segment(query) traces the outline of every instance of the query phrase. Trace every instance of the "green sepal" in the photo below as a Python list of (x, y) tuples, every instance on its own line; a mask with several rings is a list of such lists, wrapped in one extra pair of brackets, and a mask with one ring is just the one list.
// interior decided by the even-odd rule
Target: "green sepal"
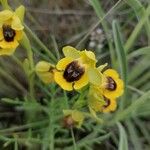
[(23, 23), (25, 11), (25, 7), (22, 5), (21, 5), (15, 10), (15, 13), (19, 18)]

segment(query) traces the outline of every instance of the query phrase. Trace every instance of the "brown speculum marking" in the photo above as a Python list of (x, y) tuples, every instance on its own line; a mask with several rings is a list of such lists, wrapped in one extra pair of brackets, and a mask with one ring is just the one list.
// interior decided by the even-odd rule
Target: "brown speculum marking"
[(106, 98), (108, 97), (103, 96), (104, 98), (105, 103), (106, 102), (104, 106), (102, 107), (104, 108), (108, 107), (110, 104), (110, 99)]
[(72, 82), (77, 81), (81, 78), (85, 71), (84, 67), (80, 66), (78, 63), (78, 61), (73, 61), (67, 65), (64, 72), (63, 77), (67, 80), (65, 81)]
[(106, 89), (112, 91), (116, 90), (117, 86), (115, 81), (110, 77), (107, 77), (107, 84)]
[(13, 41), (16, 34), (14, 29), (13, 29), (8, 25), (3, 25), (3, 34), (5, 41), (9, 42)]

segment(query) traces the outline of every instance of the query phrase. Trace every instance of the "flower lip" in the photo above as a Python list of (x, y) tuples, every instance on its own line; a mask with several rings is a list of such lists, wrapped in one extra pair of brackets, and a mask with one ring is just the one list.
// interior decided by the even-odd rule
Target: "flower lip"
[(103, 95), (104, 100), (106, 103), (103, 107), (103, 108), (107, 108), (110, 104), (111, 103), (109, 98), (108, 98), (104, 96)]
[(78, 62), (79, 61), (73, 61), (67, 65), (64, 71), (63, 76), (66, 80), (66, 81), (71, 82), (77, 81), (81, 78), (85, 71), (85, 68), (79, 65)]
[(107, 82), (106, 89), (112, 91), (116, 90), (117, 86), (116, 82), (114, 81), (112, 77), (107, 77)]
[(13, 29), (8, 25), (3, 25), (3, 34), (5, 41), (9, 42), (13, 41), (16, 34), (14, 29)]

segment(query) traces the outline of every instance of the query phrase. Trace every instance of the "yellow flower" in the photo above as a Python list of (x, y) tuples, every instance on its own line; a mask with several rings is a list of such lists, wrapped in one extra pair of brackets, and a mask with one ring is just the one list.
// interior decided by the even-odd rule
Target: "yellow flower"
[(21, 11), (24, 11), (24, 9), (22, 5), (21, 7), (17, 8), (15, 12), (13, 12), (9, 10), (5, 10), (0, 12), (0, 55), (7, 54), (5, 55), (9, 55), (13, 53), (15, 48), (19, 45), (18, 40), (19, 42), (22, 38), (24, 26), (22, 25), (19, 14), (21, 14)]
[(117, 107), (116, 100), (114, 99), (110, 99), (104, 96), (104, 99), (105, 103), (102, 108), (102, 112), (107, 113), (108, 112), (115, 111)]
[(111, 69), (106, 69), (108, 70), (104, 71), (102, 79), (102, 83), (101, 87), (102, 85), (101, 89), (104, 96), (111, 99), (112, 98), (116, 98), (122, 95), (124, 91), (124, 84), (122, 80), (120, 79), (118, 74), (115, 70)]
[(65, 114), (64, 122), (64, 126), (68, 128), (75, 127), (73, 126), (80, 128), (84, 120), (84, 114), (81, 112), (77, 110), (63, 110), (64, 116)]
[[(66, 57), (62, 59), (57, 63), (56, 67), (57, 71), (54, 74), (54, 78), (57, 84), (61, 86), (64, 90), (68, 90), (69, 91), (74, 90), (72, 89), (78, 90), (85, 86), (86, 85), (90, 82), (96, 82), (101, 80), (100, 76), (97, 75), (98, 73), (95, 67), (96, 61), (95, 56), (93, 52), (84, 50), (85, 51), (79, 51), (74, 48), (70, 46), (67, 46), (63, 48), (63, 52), (65, 56)], [(93, 76), (95, 76), (94, 78), (93, 80)]]
[(42, 81), (47, 84), (48, 83), (50, 83), (54, 81), (54, 74), (55, 66), (45, 61), (42, 61), (38, 62), (35, 68), (37, 74)]

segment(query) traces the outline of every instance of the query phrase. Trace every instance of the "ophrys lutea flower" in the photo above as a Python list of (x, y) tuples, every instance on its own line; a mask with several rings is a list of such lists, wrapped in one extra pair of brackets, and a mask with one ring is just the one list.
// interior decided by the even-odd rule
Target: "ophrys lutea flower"
[(21, 7), (17, 8), (15, 12), (8, 10), (4, 10), (0, 12), (0, 55), (4, 55), (3, 54), (9, 55), (13, 53), (16, 48), (19, 44), (19, 42), (22, 38), (23, 32), (24, 27), (21, 22), (21, 18), (18, 17), (22, 16), (19, 14), (23, 13), (20, 11), (24, 11), (24, 7), (23, 6), (19, 6)]
[(124, 85), (123, 81), (119, 78), (119, 75), (115, 70), (111, 69), (107, 69), (107, 70), (103, 72), (102, 82), (101, 89), (104, 96), (108, 98), (116, 98), (122, 95), (124, 90)]
[(57, 71), (55, 71), (54, 76), (54, 78), (57, 84), (58, 84), (65, 90), (71, 91), (72, 89), (78, 90), (85, 86), (86, 85), (90, 82), (94, 82), (94, 80), (100, 80), (99, 78), (101, 77), (97, 76), (93, 79), (93, 77), (97, 72), (95, 68), (96, 60), (94, 53), (90, 51), (82, 50), (84, 51), (79, 51), (74, 48), (70, 46), (67, 46), (63, 48), (63, 52), (65, 56), (66, 57), (62, 59), (57, 63), (56, 67)]
[(102, 94), (101, 90), (96, 86), (91, 85), (90, 88), (88, 96), (88, 105), (91, 111), (92, 110), (94, 112), (110, 112), (115, 110), (116, 108), (116, 99), (112, 98), (108, 98), (103, 95)]
[(105, 113), (110, 112), (112, 112), (116, 110), (117, 106), (117, 104), (116, 99), (111, 99), (104, 96), (103, 97), (103, 98), (105, 102), (105, 103), (102, 107), (101, 111)]

